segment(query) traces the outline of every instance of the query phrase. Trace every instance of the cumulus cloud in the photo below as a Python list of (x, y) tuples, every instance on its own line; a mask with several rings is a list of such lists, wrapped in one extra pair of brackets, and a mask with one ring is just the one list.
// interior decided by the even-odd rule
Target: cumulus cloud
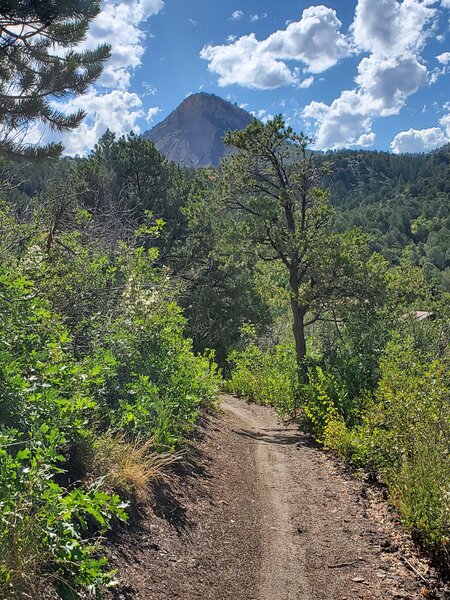
[(441, 118), (440, 120), (440, 124), (444, 130), (447, 138), (450, 140), (450, 113)]
[(381, 58), (375, 55), (362, 59), (358, 67), (358, 74), (355, 80), (359, 87), (359, 94), (364, 110), (368, 115), (386, 116), (397, 114), (404, 105), (408, 96), (416, 92), (419, 88), (427, 83), (428, 79), (427, 68), (412, 54), (408, 56)]
[(408, 97), (433, 80), (421, 59), (420, 53), (435, 25), (436, 11), (431, 5), (435, 2), (416, 0), (358, 0), (354, 20), (351, 27), (355, 48), (361, 52), (366, 52), (370, 54), (362, 58), (358, 66), (355, 80), (356, 88), (352, 90), (345, 90), (329, 105), (313, 102), (304, 108), (303, 116), (313, 120), (317, 126), (316, 137), (318, 147), (334, 149), (345, 146), (368, 146), (374, 136), (371, 130), (373, 119), (398, 114), (405, 105)]
[(162, 109), (158, 107), (151, 107), (147, 110), (146, 121), (149, 123), (151, 123), (154, 119), (161, 111)]
[(239, 20), (244, 16), (244, 12), (241, 10), (235, 10), (232, 14), (230, 18), (230, 20)]
[(366, 147), (370, 147), (374, 144), (376, 137), (375, 132), (371, 132), (366, 134), (362, 134), (356, 143), (357, 146)]
[[(314, 120), (318, 126), (315, 136), (316, 146), (323, 149), (334, 149), (343, 146), (357, 145), (362, 135), (369, 135), (371, 131), (372, 120), (365, 109), (363, 100), (358, 92), (352, 90), (345, 91), (329, 105), (320, 102), (312, 101), (302, 112), (303, 117)], [(370, 139), (365, 136), (364, 140)]]
[(383, 56), (398, 56), (406, 50), (419, 51), (423, 46), (427, 37), (432, 33), (433, 28), (426, 25), (431, 25), (436, 14), (436, 9), (429, 6), (430, 2), (417, 0), (404, 0), (400, 2), (396, 0), (359, 0), (355, 12), (355, 17), (351, 27), (356, 45), (359, 49)]
[(68, 112), (80, 108), (86, 111), (87, 117), (80, 127), (75, 133), (67, 133), (63, 138), (67, 154), (78, 154), (83, 155), (93, 148), (98, 139), (108, 129), (120, 136), (132, 131), (139, 132), (139, 128), (136, 124), (137, 120), (145, 117), (141, 99), (136, 93), (120, 90), (115, 90), (102, 94), (93, 88), (87, 94), (73, 99), (60, 108)]
[(298, 67), (291, 68), (286, 61), (295, 61), (304, 64), (307, 72), (320, 73), (335, 65), (352, 52), (348, 39), (340, 30), (342, 25), (334, 10), (324, 6), (311, 6), (303, 11), (301, 19), (288, 25), (286, 29), (277, 31), (264, 40), (258, 40), (254, 33), (238, 38), (233, 44), (213, 46), (208, 44), (201, 51), (200, 56), (209, 62), (208, 70), (219, 75), (219, 86), (225, 86), (234, 84), (253, 89), (272, 89), (286, 85), (300, 85), (300, 71)]
[(106, 88), (127, 89), (130, 83), (131, 73), (136, 67), (140, 66), (145, 49), (145, 34), (141, 28), (142, 24), (148, 19), (162, 10), (164, 4), (163, 0), (125, 0), (121, 2), (114, 0), (104, 0), (102, 10), (92, 23), (83, 47), (93, 49), (100, 43), (107, 43), (111, 45), (111, 59), (106, 63), (104, 71), (98, 83)]
[(285, 63), (276, 60), (267, 53), (257, 52), (260, 44), (253, 33), (242, 37), (230, 44), (219, 46), (205, 46), (200, 53), (201, 58), (209, 61), (208, 70), (219, 75), (219, 85), (223, 87), (235, 84), (253, 89), (272, 89), (286, 85), (290, 85), (296, 82), (295, 76), (291, 70)]
[[(141, 119), (152, 120), (161, 109), (153, 107), (145, 111), (140, 97), (135, 93), (128, 92), (133, 72), (140, 65), (145, 49), (145, 34), (141, 27), (145, 21), (162, 10), (164, 6), (164, 0), (103, 0), (102, 10), (91, 24), (86, 39), (80, 46), (85, 49), (94, 49), (98, 44), (105, 43), (111, 44), (111, 58), (106, 64), (101, 78), (84, 95), (72, 98), (66, 101), (54, 101), (53, 107), (67, 114), (82, 108), (88, 116), (76, 131), (63, 134), (53, 132), (38, 125), (27, 136), (25, 141), (31, 144), (62, 140), (65, 146), (65, 153), (84, 155), (92, 149), (100, 136), (108, 129), (120, 136), (132, 131), (139, 132), (137, 122)], [(150, 85), (144, 83), (145, 95), (154, 95), (157, 90)]]
[(445, 52), (437, 56), (436, 57), (437, 61), (444, 65), (448, 65), (450, 62), (450, 52)]
[(140, 129), (137, 125), (137, 119), (144, 119), (150, 115), (156, 116), (155, 110), (159, 112), (157, 108), (149, 109), (148, 114), (144, 111), (141, 98), (137, 94), (122, 90), (114, 90), (104, 93), (92, 87), (87, 93), (64, 102), (54, 102), (53, 106), (59, 110), (69, 113), (80, 109), (85, 111), (88, 115), (76, 131), (62, 134), (50, 130), (39, 125), (29, 132), (26, 141), (32, 144), (54, 141), (62, 141), (65, 146), (65, 155), (86, 155), (108, 128), (119, 136), (124, 135), (132, 131), (139, 133)]
[(417, 153), (428, 152), (444, 145), (449, 142), (449, 140), (441, 129), (437, 127), (419, 130), (410, 128), (412, 129), (398, 133), (391, 142), (390, 147), (395, 154), (406, 153)]

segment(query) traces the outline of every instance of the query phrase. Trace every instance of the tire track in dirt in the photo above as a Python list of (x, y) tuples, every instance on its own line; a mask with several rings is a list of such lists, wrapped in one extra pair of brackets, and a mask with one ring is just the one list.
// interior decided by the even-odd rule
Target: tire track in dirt
[[(414, 574), (407, 570), (399, 555), (406, 549), (397, 547), (398, 534), (387, 528), (384, 504), (368, 502), (366, 487), (346, 471), (338, 461), (318, 448), (295, 427), (284, 427), (271, 408), (246, 403), (230, 396), (223, 396), (220, 414), (206, 415), (191, 445), (189, 459), (172, 472), (171, 479), (155, 488), (153, 500), (140, 522), (125, 530), (110, 546), (110, 556), (122, 584), (107, 597), (116, 600), (392, 600), (396, 599), (417, 600), (431, 597)], [(423, 573), (424, 563), (416, 562)]]
[(256, 475), (261, 517), (261, 559), (259, 589), (259, 600), (313, 600), (310, 594), (309, 585), (305, 576), (305, 552), (295, 531), (292, 526), (291, 504), (287, 501), (292, 483), (286, 459), (286, 448), (298, 442), (298, 429), (289, 429), (268, 423), (268, 419), (258, 415), (247, 406), (231, 397), (224, 397), (221, 405), (235, 426), (234, 432), (238, 435), (245, 436), (255, 448), (256, 460)]
[(259, 498), (261, 521), (261, 561), (258, 580), (259, 600), (337, 600), (356, 599), (373, 600), (393, 598), (423, 598), (415, 579), (381, 551), (382, 538), (375, 524), (365, 513), (363, 503), (356, 491), (357, 482), (350, 477), (344, 477), (333, 459), (310, 443), (309, 439), (296, 428), (289, 428), (281, 425), (272, 409), (244, 403), (231, 396), (223, 396), (222, 409), (235, 434), (246, 438), (254, 446), (256, 471), (256, 486)]

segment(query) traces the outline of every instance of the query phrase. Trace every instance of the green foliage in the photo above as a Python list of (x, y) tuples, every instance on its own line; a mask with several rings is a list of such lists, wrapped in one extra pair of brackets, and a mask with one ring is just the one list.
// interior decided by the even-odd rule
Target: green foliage
[(328, 426), (329, 422), (333, 420), (337, 424), (341, 422), (345, 423), (345, 418), (353, 417), (351, 401), (348, 395), (348, 391), (337, 378), (333, 374), (325, 373), (322, 368), (318, 366), (309, 370), (309, 381), (302, 389), (301, 411), (300, 420), (303, 426), (313, 433), (317, 441), (323, 442), (324, 438), (324, 433)]
[(374, 269), (366, 268), (370, 263), (369, 238), (361, 229), (355, 229), (340, 233), (330, 227), (332, 213), (329, 190), (319, 187), (319, 183), (329, 172), (329, 164), (306, 150), (311, 141), (304, 133), (297, 134), (284, 123), (283, 116), (279, 115), (265, 124), (255, 120), (243, 131), (229, 132), (224, 141), (238, 151), (222, 164), (221, 191), (223, 211), (239, 215), (238, 219), (232, 218), (229, 232), (233, 244), (266, 262), (279, 261), (285, 269), (290, 301), (299, 381), (301, 385), (307, 383), (307, 370), (305, 329), (322, 318), (335, 318), (340, 310), (350, 305), (354, 308), (375, 301), (378, 288)]
[(113, 582), (113, 573), (105, 570), (106, 560), (98, 556), (98, 540), (91, 539), (86, 535), (93, 528), (101, 533), (107, 530), (113, 518), (126, 521), (125, 506), (117, 496), (103, 493), (97, 485), (85, 490), (78, 488), (66, 491), (54, 480), (55, 476), (64, 472), (58, 465), (64, 462), (64, 456), (57, 454), (55, 447), (62, 444), (61, 435), (57, 429), (50, 430), (43, 424), (29, 441), (18, 444), (12, 441), (13, 437), (5, 433), (1, 437), (0, 468), (0, 591), (2, 598), (22, 598), (32, 592), (35, 597), (41, 597), (48, 592), (49, 584), (53, 585), (62, 598), (73, 598), (75, 589), (85, 588), (95, 595), (96, 590)]
[(40, 121), (58, 131), (75, 129), (84, 117), (83, 110), (66, 116), (52, 105), (52, 101), (84, 93), (101, 74), (104, 62), (110, 55), (109, 46), (102, 45), (93, 50), (77, 50), (77, 45), (83, 41), (90, 23), (100, 11), (100, 2), (93, 0), (67, 0), (56, 2), (46, 0), (38, 2), (12, 1), (2, 2), (0, 10), (1, 45), (0, 72), (0, 122), (2, 129), (2, 136), (0, 140), (0, 151), (9, 154), (25, 153), (31, 156), (57, 154), (62, 150), (62, 144), (52, 144), (44, 148), (26, 148), (16, 142), (18, 136), (32, 121)]
[[(448, 562), (450, 535), (450, 404), (449, 353), (450, 331), (445, 297), (434, 303), (434, 319), (419, 320), (407, 307), (418, 298), (430, 301), (429, 288), (420, 288), (414, 293), (414, 281), (420, 280), (420, 273), (403, 265), (387, 273), (384, 304), (372, 310), (346, 312), (346, 320), (332, 325), (321, 324), (310, 341), (308, 382), (300, 388), (283, 384), (295, 381), (295, 365), (292, 346), (276, 343), (263, 346), (263, 340), (256, 341), (253, 330), (244, 350), (232, 352), (233, 371), (227, 385), (230, 391), (253, 401), (272, 404), (281, 414), (294, 414), (298, 420), (326, 449), (331, 450), (381, 481), (387, 486), (391, 503), (395, 506), (403, 522), (417, 540), (438, 556), (443, 563)], [(290, 352), (291, 361), (285, 362), (279, 359), (286, 347)]]
[(335, 450), (343, 457), (350, 458), (355, 465), (375, 473), (388, 487), (391, 501), (396, 507), (405, 524), (418, 540), (442, 556), (448, 556), (449, 551), (450, 511), (449, 496), (450, 488), (450, 390), (448, 348), (433, 358), (433, 347), (421, 348), (421, 339), (397, 337), (387, 345), (380, 366), (381, 378), (372, 398), (366, 400), (365, 407), (361, 414), (360, 424), (351, 431), (341, 417), (332, 415), (326, 424), (323, 439), (325, 447)]
[(118, 519), (125, 520), (124, 506), (97, 468), (93, 479), (88, 458), (99, 452), (95, 442), (112, 428), (142, 462), (139, 478), (138, 465), (127, 464), (127, 495), (131, 496), (148, 484), (155, 471), (149, 471), (149, 458), (140, 451), (151, 442), (153, 450), (173, 450), (183, 444), (183, 436), (193, 429), (201, 403), (214, 404), (220, 383), (213, 354), (194, 355), (191, 341), (184, 336), (186, 321), (174, 300), (175, 290), (167, 275), (156, 266), (158, 253), (149, 242), (159, 232), (162, 224), (152, 219), (142, 222), (137, 231), (120, 240), (100, 236), (100, 220), (68, 194), (62, 199), (57, 192), (63, 184), (59, 182), (52, 201), (22, 222), (5, 206), (0, 211), (0, 227), (6, 234), (0, 238), (0, 272), (0, 480), (0, 588), (2, 597), (20, 598), (24, 593), (41, 598), (44, 587), (62, 598), (91, 597), (114, 580), (101, 553), (101, 537)]
[(228, 391), (258, 403), (274, 406), (281, 415), (291, 415), (295, 413), (297, 402), (298, 381), (295, 351), (292, 345), (276, 345), (272, 351), (263, 350), (256, 343), (251, 342), (241, 351), (233, 351), (230, 355), (229, 360), (233, 367), (230, 378), (226, 383)]
[(450, 230), (449, 193), (450, 146), (448, 145), (435, 152), (425, 155), (394, 155), (383, 152), (342, 151), (326, 155), (324, 159), (333, 163), (332, 175), (325, 183), (330, 185), (332, 192), (332, 204), (338, 209), (333, 216), (334, 226), (340, 231), (355, 227), (362, 227), (372, 236), (372, 249), (382, 253), (389, 262), (396, 265), (405, 259), (426, 269), (428, 280), (448, 292), (448, 275), (450, 268), (448, 249)]
[(258, 323), (258, 328), (261, 332), (269, 321), (265, 304), (253, 280), (256, 267), (253, 258), (236, 248), (236, 244), (230, 244), (224, 233), (227, 228), (220, 206), (219, 187), (219, 177), (215, 171), (205, 169), (198, 172), (193, 180), (188, 200), (183, 209), (187, 224), (186, 238), (182, 238), (182, 243), (178, 245), (176, 255), (171, 263), (171, 267), (184, 284), (180, 300), (188, 320), (188, 332), (193, 339), (195, 351), (203, 351), (208, 348), (213, 348), (216, 352), (217, 362), (225, 368), (228, 353), (239, 338), (241, 326), (248, 321)]

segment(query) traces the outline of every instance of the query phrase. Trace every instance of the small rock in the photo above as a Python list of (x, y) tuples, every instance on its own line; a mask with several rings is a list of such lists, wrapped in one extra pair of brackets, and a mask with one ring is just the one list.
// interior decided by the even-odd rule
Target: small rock
[(353, 576), (352, 581), (355, 582), (361, 583), (365, 581), (366, 580), (362, 577), (356, 576), (358, 577), (354, 577)]

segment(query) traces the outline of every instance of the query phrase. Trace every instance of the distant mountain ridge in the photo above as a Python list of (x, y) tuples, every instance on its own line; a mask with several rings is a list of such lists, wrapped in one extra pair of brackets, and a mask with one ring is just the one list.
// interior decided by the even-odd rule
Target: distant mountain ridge
[(222, 139), (228, 130), (242, 130), (254, 119), (252, 115), (235, 105), (215, 95), (203, 93), (198, 93), (188, 97), (163, 121), (142, 135), (145, 139), (153, 140), (157, 149), (169, 159), (185, 167), (193, 168), (219, 165), (220, 161), (228, 151)]

